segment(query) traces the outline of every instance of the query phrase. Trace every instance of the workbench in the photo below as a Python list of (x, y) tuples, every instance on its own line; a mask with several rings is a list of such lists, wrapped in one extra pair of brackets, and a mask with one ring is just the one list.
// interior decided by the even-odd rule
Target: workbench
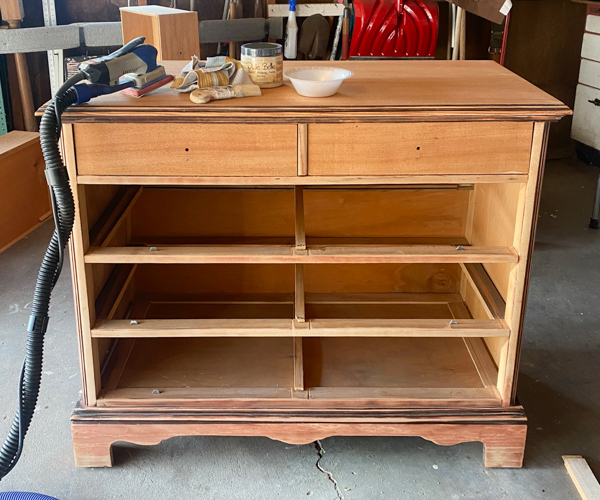
[[(175, 436), (263, 436), (293, 444), (304, 444), (331, 436), (419, 436), (444, 446), (477, 440), (484, 444), (486, 467), (521, 467), (526, 435), (526, 417), (515, 396), (525, 306), (549, 124), (570, 113), (566, 106), (492, 61), (347, 61), (310, 64), (342, 65), (355, 73), (332, 98), (312, 99), (298, 96), (288, 82), (257, 97), (193, 105), (188, 96), (163, 88), (140, 99), (116, 93), (70, 109), (63, 115), (63, 149), (74, 193), (77, 217), (70, 245), (83, 390), (71, 422), (77, 466), (112, 466), (111, 444), (123, 442), (151, 445)], [(167, 70), (176, 74), (185, 62), (166, 63)]]

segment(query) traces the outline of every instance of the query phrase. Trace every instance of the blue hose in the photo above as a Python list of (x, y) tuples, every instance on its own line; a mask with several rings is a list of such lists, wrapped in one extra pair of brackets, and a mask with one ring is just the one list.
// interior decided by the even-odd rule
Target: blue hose
[(58, 500), (53, 497), (46, 496), (41, 494), (24, 492), (3, 492), (5, 493), (0, 492), (0, 500)]

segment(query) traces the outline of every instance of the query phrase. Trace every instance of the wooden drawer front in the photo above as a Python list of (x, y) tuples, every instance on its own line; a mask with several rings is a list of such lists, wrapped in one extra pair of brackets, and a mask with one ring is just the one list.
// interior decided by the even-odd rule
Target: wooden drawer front
[(493, 123), (475, 122), (468, 123), (454, 123), (348, 124), (311, 124), (308, 128), (308, 175), (399, 175), (422, 174), (496, 174), (528, 172), (533, 128), (533, 123), (519, 123), (503, 122)]
[(221, 176), (297, 176), (297, 125), (276, 125), (198, 124), (151, 124), (99, 123), (95, 124), (75, 124), (74, 129), (78, 174), (82, 175)]

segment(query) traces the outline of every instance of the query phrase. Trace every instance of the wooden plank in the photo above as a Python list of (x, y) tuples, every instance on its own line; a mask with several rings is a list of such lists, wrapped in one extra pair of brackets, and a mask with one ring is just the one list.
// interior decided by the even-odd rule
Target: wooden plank
[[(139, 124), (132, 129), (131, 124), (112, 123), (108, 124), (101, 123), (87, 124), (83, 123), (75, 125), (75, 139), (78, 143), (77, 156), (77, 170), (79, 175), (94, 175), (159, 176), (167, 174), (174, 176), (295, 176), (297, 172), (297, 127), (291, 124), (267, 125), (231, 124), (227, 125), (189, 124), (169, 124), (169, 133), (165, 135), (165, 125), (160, 123)], [(97, 143), (111, 144), (111, 161), (107, 163), (102, 155), (97, 155)], [(235, 137), (235, 147), (223, 148), (223, 137)]]
[(387, 185), (410, 184), (440, 184), (446, 182), (450, 184), (489, 183), (522, 183), (527, 181), (527, 174), (481, 174), (415, 175), (357, 176), (290, 176), (290, 174), (279, 176), (262, 176), (258, 179), (248, 176), (233, 175), (229, 176), (200, 175), (183, 179), (181, 176), (171, 175), (96, 175), (84, 174), (78, 176), (78, 184), (105, 184), (109, 182), (114, 185), (152, 185), (179, 186), (183, 185), (216, 186), (268, 186), (311, 185)]
[[(372, 304), (435, 304), (457, 302), (463, 301), (459, 293), (407, 293), (393, 292), (391, 293), (305, 293), (306, 303), (317, 304), (347, 304), (352, 305), (361, 304), (365, 305)], [(139, 290), (136, 294), (136, 303), (141, 302), (191, 303), (208, 304), (280, 304), (285, 303), (294, 304), (294, 293), (212, 293), (147, 293)], [(463, 319), (471, 317), (467, 315)]]
[[(319, 14), (326, 17), (338, 17), (343, 15), (344, 7), (342, 4), (321, 3), (315, 4), (299, 4), (295, 7), (297, 8), (296, 17), (309, 17), (316, 14)], [(268, 17), (288, 17), (289, 11), (289, 7), (286, 5), (270, 4), (268, 7)]]
[(115, 389), (118, 385), (121, 377), (135, 344), (136, 340), (134, 339), (115, 339), (115, 345), (102, 373), (102, 387), (103, 391)]
[(516, 387), (519, 365), (519, 360), (529, 281), (532, 260), (531, 256), (535, 242), (535, 237), (544, 169), (545, 165), (549, 133), (549, 123), (536, 123), (532, 140), (530, 176), (527, 186), (520, 198), (519, 207), (519, 213), (515, 230), (513, 246), (517, 249), (520, 257), (519, 262), (512, 271), (509, 286), (505, 316), (510, 327), (512, 334), (503, 352), (499, 365), (499, 389), (505, 406), (509, 406), (516, 399)]
[(600, 500), (600, 485), (594, 475), (587, 462), (582, 456), (574, 455), (563, 455), (564, 464), (580, 495), (583, 500)]
[(144, 187), (133, 187), (131, 188), (123, 188), (122, 187), (103, 213), (90, 230), (90, 246), (95, 247), (104, 247), (108, 246), (121, 226), (124, 222), (142, 193)]
[(463, 338), (464, 341), (473, 362), (485, 387), (491, 389), (499, 399), (499, 393), (497, 389), (498, 375), (498, 371), (485, 345), (484, 341), (480, 338)]
[[(80, 362), (83, 387), (82, 399), (84, 404), (91, 406), (95, 404), (98, 393), (101, 387), (100, 363), (97, 340), (92, 338), (91, 331), (91, 326), (96, 317), (94, 287), (92, 268), (91, 264), (85, 264), (84, 257), (85, 253), (89, 248), (89, 226), (87, 218), (87, 206), (85, 186), (78, 185), (72, 190), (73, 194), (75, 210), (75, 220), (72, 235), (70, 239), (70, 249), (76, 309), (75, 313), (78, 333)], [(73, 125), (63, 125), (62, 137), (65, 162), (70, 179), (76, 179), (76, 164)]]
[(126, 401), (134, 401), (139, 404), (144, 401), (148, 401), (155, 405), (159, 402), (165, 403), (175, 400), (179, 401), (186, 400), (200, 401), (205, 400), (233, 400), (242, 401), (254, 399), (291, 399), (291, 388), (252, 387), (184, 388), (167, 388), (155, 389), (150, 388), (120, 388), (103, 391), (100, 395), (98, 405), (109, 405)]
[(506, 306), (505, 302), (482, 265), (475, 263), (467, 263), (462, 266), (465, 272), (467, 278), (473, 287), (478, 296), (482, 301), (490, 312), (493, 318), (504, 319)]
[[(425, 123), (413, 124), (311, 124), (309, 128), (308, 153), (310, 160), (309, 175), (349, 175), (454, 174), (523, 174), (528, 172), (531, 141), (532, 123), (508, 123), (478, 124), (459, 123), (429, 124)], [(465, 149), (469, 151), (469, 156), (464, 155)]]
[(302, 337), (295, 337), (293, 340), (294, 371), (294, 391), (304, 391), (304, 371), (303, 364), (304, 366), (303, 349), (303, 341)]
[[(92, 330), (92, 337), (97, 338), (151, 338), (168, 337), (172, 338), (195, 337), (289, 337), (293, 335), (294, 324), (292, 320), (278, 319), (146, 319), (136, 321), (133, 325), (130, 320), (100, 320)], [(450, 320), (424, 319), (312, 319), (307, 322), (308, 327), (302, 330), (302, 336), (309, 337), (429, 337), (435, 338), (474, 337), (506, 337), (510, 332), (504, 320), (483, 320), (461, 319), (452, 324)]]
[(303, 252), (306, 251), (305, 215), (304, 206), (304, 201), (303, 186), (297, 186), (294, 188), (295, 218), (295, 240), (296, 250)]
[(133, 278), (137, 265), (125, 265), (123, 266), (116, 266), (110, 276), (95, 302), (96, 314), (97, 319), (112, 319), (124, 295), (126, 290)]
[[(398, 292), (394, 293), (306, 293), (306, 302), (316, 304), (322, 303), (331, 304), (384, 304), (388, 303), (397, 304), (417, 304), (440, 303), (446, 303), (462, 301), (460, 294), (456, 293), (401, 293)], [(467, 315), (464, 319), (469, 318)]]
[(147, 247), (92, 247), (85, 256), (85, 263), (146, 264), (153, 263), (157, 264), (180, 263), (194, 264), (215, 263), (304, 263), (308, 264), (347, 263), (363, 264), (370, 263), (466, 263), (495, 262), (516, 262), (518, 258), (513, 248), (507, 247), (464, 247), (457, 251), (457, 246), (331, 246), (309, 246), (306, 254), (296, 252), (299, 247), (280, 245), (181, 246), (160, 246)]
[[(475, 415), (478, 421), (498, 423), (494, 416), (499, 407), (498, 400), (492, 397), (484, 398), (464, 398), (453, 397), (453, 390), (435, 393), (433, 390), (421, 389), (406, 393), (407, 398), (384, 397), (369, 399), (356, 399), (340, 397), (323, 399), (319, 398), (289, 397), (287, 388), (279, 389), (279, 400), (269, 396), (264, 398), (257, 397), (253, 398), (230, 397), (202, 398), (199, 402), (194, 389), (183, 389), (167, 388), (162, 394), (149, 396), (146, 389), (117, 389), (114, 394), (101, 393), (97, 406), (98, 411), (108, 413), (118, 409), (125, 412), (141, 408), (152, 411), (156, 409), (156, 399), (160, 399), (160, 406), (166, 406), (170, 409), (187, 414), (192, 410), (209, 411), (218, 411), (224, 408), (228, 411), (251, 411), (254, 417), (262, 417), (271, 410), (283, 411), (291, 413), (308, 409), (320, 413), (326, 412), (332, 408), (341, 411), (367, 414), (404, 411), (415, 411), (419, 413), (442, 408), (451, 414), (456, 412), (462, 415), (445, 417), (457, 424), (464, 420), (464, 413), (471, 415), (470, 422)], [(520, 418), (510, 415), (512, 419), (524, 425), (527, 421), (522, 411)], [(439, 423), (445, 419), (434, 417), (426, 420), (430, 424)], [(475, 395), (481, 394), (485, 389), (473, 389)], [(176, 416), (171, 412), (169, 418), (181, 418), (181, 414)], [(409, 397), (414, 395), (427, 397)], [(291, 422), (292, 416), (286, 419)], [(377, 419), (385, 418), (378, 415)]]
[(308, 321), (311, 328), (302, 334), (306, 336), (335, 336), (364, 337), (368, 336), (379, 337), (431, 337), (435, 338), (450, 337), (506, 337), (510, 333), (504, 320), (487, 320), (459, 319), (451, 321), (443, 319), (312, 319)]
[(406, 401), (415, 401), (421, 403), (428, 401), (432, 402), (436, 400), (446, 401), (455, 399), (460, 400), (476, 400), (480, 399), (488, 401), (491, 405), (497, 403), (497, 399), (494, 394), (494, 392), (487, 388), (470, 389), (466, 388), (397, 388), (391, 387), (387, 388), (369, 387), (336, 387), (312, 387), (308, 389), (310, 399), (329, 399), (333, 400), (342, 398), (350, 400), (371, 400), (394, 399)]
[(298, 124), (298, 176), (308, 176), (308, 124)]
[(295, 320), (302, 323), (306, 321), (305, 304), (305, 296), (304, 281), (303, 264), (295, 264), (295, 293), (294, 312)]

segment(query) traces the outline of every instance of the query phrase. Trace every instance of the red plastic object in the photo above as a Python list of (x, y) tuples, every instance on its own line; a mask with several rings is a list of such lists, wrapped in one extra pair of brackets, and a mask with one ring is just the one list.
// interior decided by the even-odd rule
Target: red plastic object
[(416, 0), (354, 0), (355, 21), (350, 50), (350, 57), (376, 57), (397, 58), (434, 57), (437, 43), (439, 20), (438, 2), (434, 1)]

